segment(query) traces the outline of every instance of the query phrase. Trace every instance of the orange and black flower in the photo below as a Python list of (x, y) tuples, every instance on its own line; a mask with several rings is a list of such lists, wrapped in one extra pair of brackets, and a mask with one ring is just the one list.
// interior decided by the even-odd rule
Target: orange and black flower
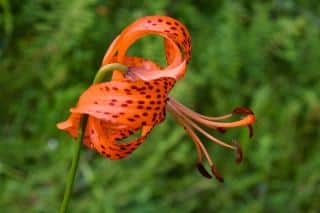
[[(207, 159), (213, 174), (219, 181), (223, 180), (213, 163), (205, 147), (197, 135), (196, 131), (202, 134), (210, 140), (225, 147), (232, 149), (237, 153), (237, 161), (240, 162), (242, 158), (242, 152), (239, 143), (228, 144), (209, 134), (203, 127), (214, 129), (218, 131), (224, 131), (228, 128), (243, 126), (248, 126), (250, 130), (250, 136), (252, 136), (252, 125), (255, 121), (255, 116), (249, 108), (236, 108), (232, 113), (218, 117), (208, 117), (195, 112), (188, 108), (169, 96), (170, 91), (178, 80), (184, 76), (191, 52), (191, 39), (187, 28), (177, 20), (166, 16), (148, 16), (137, 20), (122, 31), (111, 44), (103, 59), (102, 67), (112, 63), (119, 63), (128, 67), (128, 71), (124, 73), (117, 70), (113, 72), (111, 81), (92, 85), (80, 97), (76, 106), (72, 108), (70, 117), (57, 125), (59, 129), (67, 131), (72, 137), (77, 138), (81, 118), (85, 115), (89, 117), (85, 130), (83, 142), (88, 147), (96, 150), (104, 156), (110, 159), (121, 159), (126, 157), (141, 145), (154, 126), (162, 122), (165, 118), (167, 111), (171, 113), (178, 123), (182, 125), (196, 146), (198, 157), (198, 168), (202, 175), (209, 178), (212, 176), (205, 169), (202, 163), (203, 156)], [(126, 55), (127, 51), (132, 44), (140, 38), (151, 34), (158, 35), (164, 38), (164, 42), (167, 66), (161, 67), (152, 61), (142, 58)], [(230, 122), (222, 122), (235, 115), (242, 115), (241, 120)], [(131, 141), (123, 143), (124, 139), (136, 134), (140, 135)]]

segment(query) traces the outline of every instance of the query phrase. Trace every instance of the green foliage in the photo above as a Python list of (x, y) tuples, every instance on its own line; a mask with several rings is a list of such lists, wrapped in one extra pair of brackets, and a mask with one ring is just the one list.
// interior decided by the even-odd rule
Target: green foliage
[[(225, 184), (202, 178), (195, 169), (196, 152), (191, 141), (180, 126), (170, 117), (155, 129), (142, 147), (127, 159), (120, 161), (105, 160), (93, 151), (83, 150), (75, 190), (71, 204), (72, 212), (211, 212), (215, 211), (232, 212), (236, 209), (240, 212), (315, 212), (320, 209), (320, 158), (318, 154), (320, 147), (320, 24), (320, 8), (317, 1), (170, 1), (166, 0), (150, 1), (108, 1), (94, 0), (50, 1), (42, 0), (21, 2), (17, 1), (0, 0), (0, 68), (1, 72), (0, 115), (1, 126), (0, 133), (0, 209), (4, 212), (57, 212), (62, 198), (64, 185), (73, 147), (70, 137), (56, 129), (55, 124), (67, 117), (69, 108), (74, 105), (79, 95), (91, 83), (105, 50), (115, 36), (128, 24), (139, 17), (152, 14), (168, 14), (184, 22), (190, 30), (193, 41), (193, 55), (186, 77), (176, 85), (172, 95), (197, 111), (210, 115), (218, 115), (228, 113), (236, 106), (250, 106), (257, 115), (254, 140), (248, 140), (246, 129), (228, 132), (224, 139), (239, 138), (245, 152), (245, 160), (240, 166), (234, 165), (232, 153), (215, 145), (206, 143), (226, 180)], [(140, 41), (128, 52), (153, 58), (163, 63), (162, 41), (154, 36)]]

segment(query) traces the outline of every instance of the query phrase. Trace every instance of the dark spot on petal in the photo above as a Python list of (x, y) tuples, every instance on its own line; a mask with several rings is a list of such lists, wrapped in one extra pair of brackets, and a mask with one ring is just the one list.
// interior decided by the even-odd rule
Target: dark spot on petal
[(146, 116), (148, 116), (148, 114), (149, 113), (145, 112), (141, 115)]

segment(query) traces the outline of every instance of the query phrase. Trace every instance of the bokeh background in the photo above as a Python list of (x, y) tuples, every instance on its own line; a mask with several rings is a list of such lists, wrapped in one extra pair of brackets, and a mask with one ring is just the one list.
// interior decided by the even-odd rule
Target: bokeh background
[[(196, 153), (193, 144), (181, 127), (169, 115), (165, 122), (155, 128), (144, 144), (128, 158), (120, 161), (110, 161), (87, 149), (83, 149), (75, 188), (70, 207), (73, 212), (243, 212), (320, 212), (320, 206), (320, 5), (318, 1), (299, 0), (247, 1), (191, 0), (181, 1), (163, 0), (143, 1), (93, 0), (35, 0), (31, 1), (1, 0), (0, 5), (0, 119), (1, 123), (0, 142), (0, 212), (57, 212), (62, 198), (66, 177), (74, 143), (68, 135), (56, 129), (55, 124), (68, 116), (68, 109), (75, 104), (79, 95), (90, 84), (108, 45), (125, 26), (144, 15), (165, 14), (179, 19), (189, 28), (193, 41), (192, 59), (185, 78), (176, 85), (172, 94), (178, 100), (197, 111), (213, 116), (227, 113), (237, 106), (250, 106), (256, 114), (255, 137), (249, 141), (246, 127), (230, 131), (225, 135), (213, 133), (227, 141), (236, 138), (241, 142), (245, 153), (243, 164), (235, 165), (233, 153), (203, 139), (225, 179), (225, 184), (203, 178), (195, 169)], [(158, 37), (151, 36), (139, 40), (128, 53), (147, 57), (163, 63), (162, 40)]]

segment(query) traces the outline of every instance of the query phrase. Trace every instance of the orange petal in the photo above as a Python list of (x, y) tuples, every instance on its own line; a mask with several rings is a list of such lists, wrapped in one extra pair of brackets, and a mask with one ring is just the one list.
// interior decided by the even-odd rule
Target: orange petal
[(81, 119), (81, 114), (77, 113), (72, 113), (66, 121), (58, 123), (57, 126), (58, 129), (66, 131), (74, 138), (77, 138), (78, 134), (80, 121)]
[[(123, 61), (122, 64), (128, 67), (130, 67), (130, 70), (135, 72), (138, 71), (146, 71), (146, 72), (154, 70), (160, 70), (160, 66), (157, 64), (149, 60), (139, 57), (129, 56), (125, 56)], [(119, 71), (114, 71), (112, 77), (112, 81), (121, 81), (125, 79), (125, 77), (123, 73)], [(109, 62), (110, 63), (117, 63), (117, 57), (113, 56)], [(141, 78), (141, 79), (145, 80), (142, 78)]]
[[(166, 56), (168, 65), (163, 71), (169, 71), (174, 68), (176, 68), (174, 73), (171, 70), (170, 75), (164, 75), (168, 72), (161, 72), (161, 77), (173, 77), (176, 79), (180, 79), (184, 74), (186, 69), (185, 65), (181, 67), (181, 63), (188, 63), (190, 58), (191, 48), (191, 39), (189, 33), (187, 29), (183, 24), (176, 20), (172, 18), (165, 16), (148, 16), (141, 18), (136, 21), (123, 30), (121, 34), (115, 39), (106, 53), (102, 63), (103, 65), (111, 62), (113, 57), (117, 58), (115, 62), (125, 63), (125, 55), (128, 49), (135, 41), (144, 36), (149, 34), (153, 34), (161, 36), (165, 38), (165, 44)], [(147, 80), (153, 79), (151, 74), (146, 78), (143, 79)], [(156, 69), (151, 72), (157, 73), (160, 70)]]
[[(121, 144), (117, 143), (118, 138), (115, 137), (123, 135), (123, 130), (126, 131), (126, 129), (110, 130), (112, 129), (105, 128), (106, 123), (100, 120), (93, 117), (89, 117), (86, 133), (88, 136), (86, 139), (85, 144), (92, 148), (96, 149), (99, 153), (108, 158), (114, 160), (125, 158), (141, 145), (153, 127), (154, 126), (142, 126), (141, 135), (137, 138), (129, 142), (123, 143)], [(128, 132), (128, 134), (127, 137), (135, 132)]]
[(118, 51), (118, 56), (120, 60), (124, 55), (129, 47), (138, 39), (146, 35), (151, 34), (159, 35), (165, 38), (170, 41), (174, 41), (171, 46), (166, 46), (166, 55), (174, 54), (175, 56), (176, 52), (171, 52), (173, 43), (175, 44), (180, 48), (184, 55), (187, 61), (190, 59), (191, 47), (191, 39), (188, 31), (186, 27), (180, 22), (170, 17), (166, 16), (147, 16), (137, 20), (133, 23), (123, 30), (118, 39), (124, 41), (119, 46)]
[(168, 93), (176, 81), (172, 78), (161, 78), (150, 81), (144, 81), (140, 80), (134, 81), (126, 81), (118, 82), (114, 81), (93, 85), (82, 94), (76, 107), (70, 110), (74, 113), (86, 114), (107, 122), (108, 126), (107, 127), (111, 129), (120, 129), (125, 127), (129, 127), (134, 129), (139, 128), (143, 125), (153, 125), (153, 123), (160, 123), (164, 118), (164, 116)]
[[(139, 57), (130, 56), (126, 56), (125, 55), (123, 64), (130, 68), (132, 70), (144, 70), (148, 72), (148, 71), (157, 70), (161, 70), (160, 65), (157, 64), (152, 61)], [(113, 57), (111, 63), (116, 63), (117, 61), (117, 57)]]

